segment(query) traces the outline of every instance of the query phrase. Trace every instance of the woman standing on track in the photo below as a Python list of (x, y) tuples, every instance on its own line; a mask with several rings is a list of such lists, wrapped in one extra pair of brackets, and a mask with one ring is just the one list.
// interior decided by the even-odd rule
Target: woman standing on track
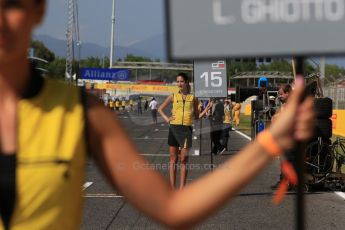
[[(312, 136), (313, 116), (313, 98), (300, 103), (304, 87), (300, 80), (286, 105), (285, 110), (261, 137), (252, 142), (233, 157), (211, 173), (191, 183), (182, 190), (174, 191), (161, 175), (148, 166), (148, 163), (139, 153), (113, 113), (101, 104), (97, 97), (90, 95), (86, 95), (76, 86), (63, 84), (52, 79), (44, 78), (32, 66), (27, 58), (27, 52), (31, 39), (31, 34), (35, 27), (42, 21), (45, 10), (46, 0), (0, 0), (0, 229), (80, 229), (83, 203), (82, 186), (84, 182), (88, 147), (99, 167), (112, 186), (120, 191), (133, 206), (160, 223), (171, 228), (184, 229), (194, 226), (216, 211), (228, 201), (278, 155), (292, 147), (296, 140), (301, 141), (306, 140)], [(185, 95), (184, 78), (179, 77), (182, 99)]]
[[(180, 177), (180, 189), (182, 189), (186, 183), (187, 173), (188, 152), (192, 145), (192, 126), (193, 114), (196, 120), (197, 119), (205, 114), (210, 107), (209, 105), (199, 116), (198, 102), (191, 93), (188, 76), (184, 73), (178, 73), (176, 80), (179, 92), (171, 95), (167, 98), (159, 108), (158, 111), (165, 121), (170, 123), (168, 140), (170, 156), (169, 173), (170, 171), (170, 183), (173, 190), (176, 186), (176, 166), (178, 158), (180, 154), (180, 168), (181, 172)], [(172, 114), (169, 118), (164, 112), (164, 109), (172, 103)]]

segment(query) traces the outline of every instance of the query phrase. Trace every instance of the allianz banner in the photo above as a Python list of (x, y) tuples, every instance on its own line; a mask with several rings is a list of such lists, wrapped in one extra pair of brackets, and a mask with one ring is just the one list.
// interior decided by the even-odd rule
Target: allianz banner
[(81, 68), (81, 74), (80, 79), (98, 80), (115, 81), (129, 81), (130, 73), (129, 69), (115, 69), (95, 68)]

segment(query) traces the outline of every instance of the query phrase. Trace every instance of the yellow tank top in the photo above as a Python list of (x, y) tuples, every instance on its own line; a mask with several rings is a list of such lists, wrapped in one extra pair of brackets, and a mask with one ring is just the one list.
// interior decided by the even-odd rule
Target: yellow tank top
[(119, 107), (119, 101), (116, 101), (115, 103), (115, 107)]
[(191, 126), (192, 124), (193, 109), (194, 101), (194, 95), (190, 94), (186, 94), (186, 98), (184, 101), (181, 93), (175, 93), (177, 94), (173, 94), (173, 106), (172, 113), (175, 118), (174, 120), (170, 121), (170, 124), (176, 125), (180, 125)]
[[(50, 79), (45, 79), (44, 84), (38, 95), (28, 99), (23, 99), (19, 102), (18, 113), (18, 143), (16, 176), (17, 192), (15, 209), (11, 219), (11, 230), (36, 229), (63, 229), (67, 230), (78, 229), (82, 218), (82, 186), (84, 182), (85, 161), (86, 151), (84, 135), (84, 112), (78, 88), (59, 83)], [(2, 223), (0, 223), (0, 230), (4, 229)]]

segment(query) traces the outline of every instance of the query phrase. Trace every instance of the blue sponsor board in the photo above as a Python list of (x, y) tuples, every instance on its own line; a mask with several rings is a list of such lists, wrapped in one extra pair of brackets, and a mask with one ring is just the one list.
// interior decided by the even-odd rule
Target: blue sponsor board
[(127, 81), (129, 80), (130, 72), (128, 69), (114, 69), (94, 68), (82, 68), (81, 70), (81, 74), (80, 79), (100, 80), (115, 81)]

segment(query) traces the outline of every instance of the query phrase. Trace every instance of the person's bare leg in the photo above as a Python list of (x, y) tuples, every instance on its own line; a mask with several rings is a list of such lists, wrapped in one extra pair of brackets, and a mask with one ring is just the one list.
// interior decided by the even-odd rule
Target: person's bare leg
[(170, 146), (169, 148), (170, 156), (169, 170), (170, 176), (170, 182), (172, 189), (175, 189), (176, 185), (176, 167), (177, 159), (178, 149), (179, 148)]
[(185, 186), (186, 182), (186, 180), (188, 172), (187, 166), (188, 160), (188, 152), (189, 150), (185, 148), (182, 148), (180, 152), (180, 165), (181, 163), (180, 171), (181, 169), (180, 176), (180, 189), (181, 189)]

